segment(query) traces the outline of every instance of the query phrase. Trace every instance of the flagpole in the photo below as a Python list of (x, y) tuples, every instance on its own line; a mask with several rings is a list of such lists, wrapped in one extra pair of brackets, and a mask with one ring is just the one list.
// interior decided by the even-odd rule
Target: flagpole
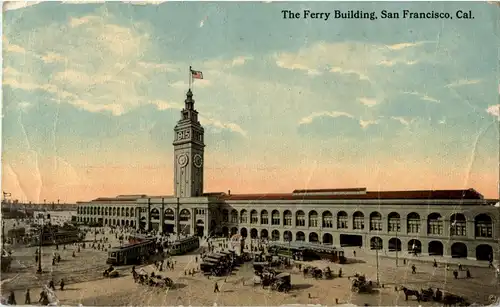
[(189, 70), (189, 89), (191, 89), (192, 81), (192, 68), (190, 65)]

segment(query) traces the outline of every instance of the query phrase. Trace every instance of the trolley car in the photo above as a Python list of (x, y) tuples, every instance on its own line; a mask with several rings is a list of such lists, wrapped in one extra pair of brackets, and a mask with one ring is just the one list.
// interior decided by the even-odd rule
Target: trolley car
[(156, 247), (156, 240), (146, 240), (136, 243), (132, 243), (124, 245), (119, 247), (115, 247), (111, 248), (108, 252), (108, 257), (106, 263), (114, 265), (121, 265), (136, 264), (147, 261), (149, 257), (155, 253)]
[(196, 236), (192, 236), (190, 237), (176, 240), (176, 241), (171, 244), (169, 253), (171, 254), (169, 255), (181, 255), (192, 251), (197, 249), (200, 245), (199, 238)]
[(270, 244), (270, 250), (274, 251), (275, 255), (288, 258), (291, 258), (295, 260), (308, 261), (322, 259), (330, 260), (330, 261), (343, 264), (347, 261), (344, 255), (344, 251), (333, 246), (329, 245), (301, 242), (279, 243), (274, 242)]

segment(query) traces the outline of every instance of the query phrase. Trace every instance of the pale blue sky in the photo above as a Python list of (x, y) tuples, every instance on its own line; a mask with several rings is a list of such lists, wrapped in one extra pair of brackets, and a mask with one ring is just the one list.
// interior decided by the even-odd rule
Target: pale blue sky
[[(296, 188), (312, 188), (365, 186), (372, 190), (474, 187), (491, 197), (498, 197), (498, 66), (498, 6), (477, 2), (338, 3), (334, 2), (295, 3), (208, 3), (180, 2), (143, 5), (115, 2), (91, 4), (66, 4), (47, 2), (8, 11), (4, 14), (3, 157), (3, 185), (21, 198), (32, 200), (61, 198), (71, 200), (123, 193), (171, 193), (173, 129), (187, 91), (188, 67), (203, 71), (206, 80), (194, 82), (196, 105), (206, 129), (206, 189), (211, 191), (262, 192), (290, 191)], [(335, 10), (392, 11), (443, 11), (472, 10), (475, 20), (282, 20), (282, 9), (327, 12)]]

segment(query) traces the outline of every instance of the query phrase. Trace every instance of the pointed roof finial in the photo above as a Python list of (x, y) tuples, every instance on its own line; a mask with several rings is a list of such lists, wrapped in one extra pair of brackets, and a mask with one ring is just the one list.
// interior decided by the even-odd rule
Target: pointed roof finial
[(185, 105), (185, 109), (192, 110), (194, 107), (194, 102), (195, 102), (193, 98), (193, 94), (191, 90), (192, 89), (189, 89), (186, 95)]

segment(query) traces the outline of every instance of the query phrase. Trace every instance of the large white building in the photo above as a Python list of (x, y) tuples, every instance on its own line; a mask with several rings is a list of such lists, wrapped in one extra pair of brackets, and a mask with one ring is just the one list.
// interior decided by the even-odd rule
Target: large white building
[(97, 222), (106, 225), (130, 226), (149, 230), (154, 229), (161, 232), (205, 235), (219, 233), (226, 235), (239, 233), (243, 236), (267, 238), (282, 241), (290, 240), (314, 242), (327, 244), (359, 246), (373, 249), (418, 251), (424, 254), (460, 257), (482, 260), (499, 259), (498, 243), (500, 238), (500, 209), (494, 206), (498, 200), (488, 200), (475, 190), (368, 191), (364, 188), (343, 189), (296, 190), (291, 193), (273, 194), (255, 194), (203, 193), (204, 131), (198, 120), (198, 113), (194, 108), (193, 94), (189, 89), (180, 120), (175, 127), (174, 154), (174, 196), (125, 195), (109, 198), (100, 198), (87, 202), (78, 203), (78, 220), (82, 222)]
[(47, 210), (45, 211), (34, 211), (33, 216), (36, 223), (41, 224), (45, 224), (50, 222), (53, 225), (64, 225), (64, 223), (69, 223), (78, 215), (76, 210), (70, 211), (72, 210), (61, 211), (63, 210)]

